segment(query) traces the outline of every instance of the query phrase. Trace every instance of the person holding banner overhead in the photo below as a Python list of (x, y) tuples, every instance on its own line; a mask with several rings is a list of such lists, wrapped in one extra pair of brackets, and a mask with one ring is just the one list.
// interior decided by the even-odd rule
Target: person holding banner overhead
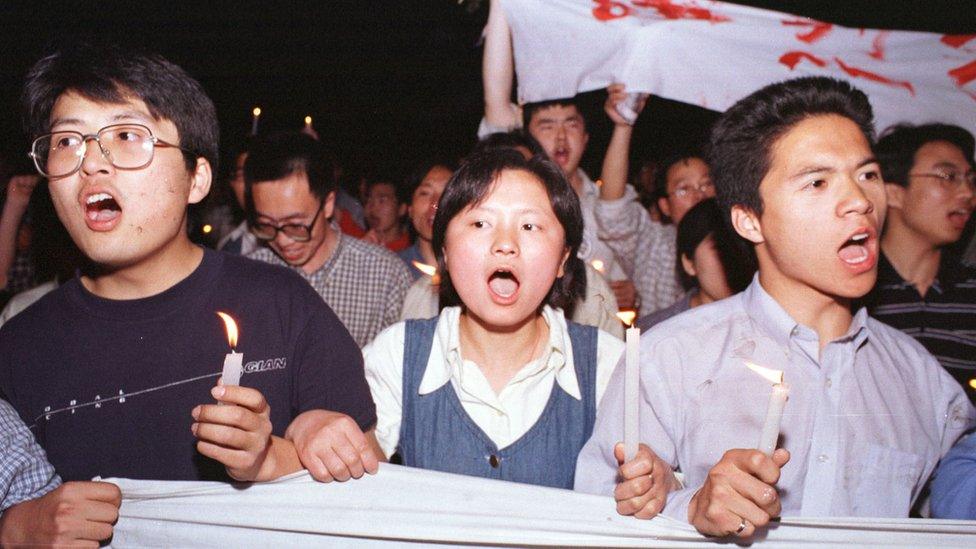
[[(869, 292), (876, 279), (880, 232), (887, 208), (881, 169), (872, 152), (873, 114), (866, 95), (845, 82), (827, 78), (803, 78), (770, 85), (739, 101), (723, 114), (711, 132), (709, 158), (721, 207), (737, 233), (755, 247), (760, 271), (745, 291), (730, 298), (696, 308), (655, 326), (642, 337), (640, 348), (640, 440), (684, 475), (685, 488), (670, 492), (663, 514), (688, 521), (705, 535), (751, 537), (778, 515), (907, 517), (940, 459), (961, 435), (976, 424), (976, 412), (957, 382), (912, 338), (871, 318), (863, 308), (852, 313), (851, 302)], [(579, 455), (576, 490), (609, 495), (618, 485), (614, 444), (620, 440), (624, 397), (622, 368), (618, 368), (601, 405), (593, 436)]]

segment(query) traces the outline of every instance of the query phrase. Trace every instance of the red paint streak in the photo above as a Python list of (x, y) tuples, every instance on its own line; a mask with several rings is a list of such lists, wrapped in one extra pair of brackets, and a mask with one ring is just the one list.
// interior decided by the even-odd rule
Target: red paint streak
[(728, 22), (731, 18), (721, 15), (714, 14), (711, 10), (694, 6), (677, 5), (668, 0), (633, 0), (632, 4), (636, 7), (643, 7), (655, 9), (663, 18), (674, 20), (683, 19), (702, 20), (714, 23)]
[(789, 26), (812, 27), (808, 32), (796, 34), (796, 38), (807, 43), (813, 43), (825, 37), (832, 29), (832, 24), (814, 20), (782, 20), (783, 26)]
[(593, 0), (597, 5), (592, 9), (593, 16), (600, 21), (607, 21), (626, 17), (630, 15), (632, 11), (630, 7), (622, 3), (611, 0)]
[(949, 46), (955, 48), (959, 48), (971, 40), (976, 39), (976, 34), (967, 34), (965, 35), (943, 35), (940, 41)]
[(779, 62), (787, 66), (792, 70), (804, 59), (808, 60), (821, 68), (827, 65), (826, 61), (807, 52), (799, 51), (792, 51), (784, 54), (779, 58)]
[(976, 79), (976, 59), (967, 64), (948, 71), (948, 75), (952, 77), (956, 82), (957, 86), (961, 87)]
[(976, 92), (967, 92), (969, 91), (965, 92), (975, 101), (976, 101)]
[(879, 31), (877, 35), (872, 42), (872, 49), (869, 53), (870, 56), (878, 60), (883, 60), (885, 55), (885, 41), (890, 32), (888, 31)]
[(845, 64), (841, 59), (834, 57), (835, 61), (845, 73), (854, 78), (864, 78), (885, 85), (906, 88), (913, 97), (915, 94), (914, 86), (908, 81), (897, 81), (878, 74)]

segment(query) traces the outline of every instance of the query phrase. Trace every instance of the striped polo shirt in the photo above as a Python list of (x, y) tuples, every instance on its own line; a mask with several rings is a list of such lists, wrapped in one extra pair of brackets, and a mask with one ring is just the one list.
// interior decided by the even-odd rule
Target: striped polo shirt
[(938, 359), (942, 366), (958, 380), (972, 400), (976, 403), (976, 391), (969, 381), (976, 379), (976, 269), (964, 266), (958, 258), (944, 253), (937, 277), (925, 295), (921, 296), (913, 284), (904, 280), (882, 252), (879, 259), (878, 277), (874, 290), (864, 299), (873, 317), (913, 337)]

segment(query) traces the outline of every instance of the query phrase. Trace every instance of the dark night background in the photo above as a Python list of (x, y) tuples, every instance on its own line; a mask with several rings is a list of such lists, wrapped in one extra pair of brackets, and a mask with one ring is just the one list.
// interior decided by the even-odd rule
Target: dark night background
[[(173, 2), (0, 2), (0, 75), (0, 153), (19, 170), (31, 169), (26, 157), (27, 139), (21, 128), (18, 99), (24, 73), (37, 58), (54, 46), (91, 36), (140, 45), (167, 56), (200, 80), (217, 105), (224, 147), (231, 146), (249, 131), (251, 108), (262, 107), (261, 131), (300, 127), (305, 114), (312, 114), (317, 132), (335, 147), (346, 165), (410, 164), (414, 158), (435, 152), (459, 155), (470, 147), (482, 110), (479, 35), (487, 15), (488, 0), (416, 0), (352, 1), (342, 0), (313, 3), (280, 2), (200, 4)], [(821, 19), (848, 26), (954, 33), (976, 33), (976, 1), (861, 1), (833, 2), (800, 0), (737, 2)], [(654, 99), (639, 122), (633, 155), (655, 157), (700, 138), (715, 114), (700, 108)], [(611, 128), (602, 113), (602, 91), (586, 95), (592, 144), (583, 164), (594, 174)]]

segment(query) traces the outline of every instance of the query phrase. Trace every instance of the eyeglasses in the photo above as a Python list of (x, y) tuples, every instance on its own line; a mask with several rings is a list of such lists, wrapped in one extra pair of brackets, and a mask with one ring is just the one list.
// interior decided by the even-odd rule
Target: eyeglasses
[(321, 211), (324, 205), (324, 198), (315, 212), (312, 222), (308, 225), (296, 223), (277, 225), (266, 223), (255, 223), (251, 225), (251, 231), (257, 239), (264, 241), (269, 241), (274, 240), (280, 231), (295, 242), (306, 242), (310, 240), (313, 229), (317, 221), (319, 212)]
[(42, 135), (34, 140), (29, 154), (40, 174), (49, 178), (65, 177), (74, 173), (81, 168), (87, 152), (87, 144), (91, 139), (97, 143), (102, 154), (115, 168), (131, 170), (144, 168), (152, 162), (155, 147), (172, 147), (188, 153), (192, 152), (154, 136), (149, 128), (139, 124), (118, 124), (104, 127), (94, 134), (84, 134), (74, 131), (60, 131)]
[(939, 179), (943, 187), (948, 191), (953, 191), (961, 188), (964, 184), (972, 188), (976, 189), (976, 172), (971, 171), (964, 173), (953, 171), (940, 171), (941, 172), (907, 174), (910, 176), (917, 177), (931, 177)]
[(676, 188), (671, 194), (679, 198), (684, 198), (693, 192), (697, 192), (704, 196), (714, 193), (714, 186), (711, 181), (707, 181), (697, 184), (699, 185), (683, 185)]

